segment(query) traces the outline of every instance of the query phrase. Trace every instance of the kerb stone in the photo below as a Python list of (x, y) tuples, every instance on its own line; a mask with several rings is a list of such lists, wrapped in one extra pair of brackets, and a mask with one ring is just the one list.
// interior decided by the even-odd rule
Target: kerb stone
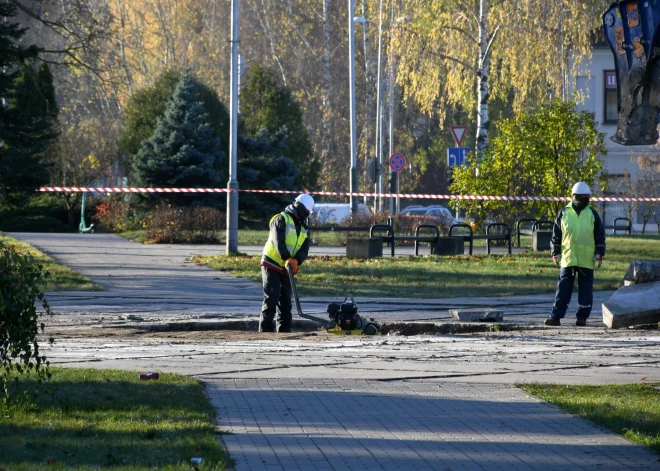
[(498, 322), (503, 320), (503, 311), (489, 308), (477, 308), (473, 309), (454, 309), (449, 311), (453, 318), (460, 321), (469, 322), (481, 321), (486, 322)]
[(660, 281), (658, 282), (639, 284), (628, 286), (623, 286), (609, 298), (606, 302), (602, 304), (603, 321), (609, 328), (622, 328), (637, 325), (648, 324), (660, 322)]

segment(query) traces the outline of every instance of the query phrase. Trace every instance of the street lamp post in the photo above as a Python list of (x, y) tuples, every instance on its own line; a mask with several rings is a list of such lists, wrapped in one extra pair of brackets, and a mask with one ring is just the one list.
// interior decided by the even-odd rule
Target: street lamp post
[(231, 65), (230, 100), (230, 135), (229, 150), (230, 156), (228, 190), (227, 197), (227, 222), (226, 255), (238, 254), (238, 200), (239, 196), (238, 191), (239, 187), (237, 179), (237, 140), (238, 118), (238, 54), (239, 32), (239, 0), (232, 0), (232, 13), (231, 42), (232, 46)]
[[(382, 151), (382, 119), (381, 96), (381, 74), (382, 60), (381, 56), (382, 48), (382, 26), (383, 2), (380, 0), (379, 13), (378, 46), (377, 83), (376, 127), (375, 140), (376, 144), (375, 148), (379, 166), (379, 170), (385, 167), (384, 166)], [(378, 174), (378, 193), (383, 193), (383, 171), (381, 170)], [(383, 211), (383, 200), (382, 196), (377, 196), (376, 210)]]
[(357, 171), (356, 126), (355, 107), (355, 81), (354, 58), (355, 53), (354, 40), (354, 0), (348, 0), (349, 42), (349, 71), (350, 93), (350, 135), (351, 157), (350, 180), (350, 191), (351, 189), (350, 201), (351, 215), (357, 215), (358, 202), (357, 191), (358, 178)]

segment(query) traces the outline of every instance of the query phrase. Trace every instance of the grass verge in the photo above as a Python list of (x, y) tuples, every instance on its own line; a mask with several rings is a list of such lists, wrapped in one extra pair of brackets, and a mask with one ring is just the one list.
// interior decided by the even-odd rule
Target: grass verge
[(530, 393), (573, 413), (590, 420), (626, 437), (631, 440), (650, 447), (660, 453), (660, 383), (648, 383), (646, 384), (597, 385), (521, 384), (517, 386)]
[[(553, 263), (548, 252), (531, 252), (516, 255), (435, 256), (364, 259), (349, 259), (342, 257), (310, 257), (301, 267), (298, 277), (298, 293), (304, 296), (340, 296), (350, 294), (355, 296), (376, 297), (433, 298), (475, 296), (500, 296), (525, 295), (554, 292), (559, 270)], [(631, 261), (635, 259), (660, 259), (660, 245), (655, 237), (609, 237), (607, 254), (603, 266), (596, 270), (594, 290), (616, 290)], [(261, 281), (259, 264), (260, 256), (197, 256), (192, 259), (198, 263), (257, 282)]]
[[(15, 471), (48, 469), (53, 470), (78, 469), (95, 470), (107, 467), (117, 470), (190, 470), (192, 457), (203, 457), (202, 465), (195, 465), (201, 470), (221, 470), (227, 468), (230, 461), (216, 439), (218, 432), (214, 422), (215, 412), (205, 396), (201, 382), (185, 376), (161, 373), (159, 381), (140, 381), (137, 373), (128, 371), (51, 368), (52, 378), (46, 387), (52, 389), (52, 395), (41, 394), (34, 403), (10, 403), (0, 410), (0, 468)], [(20, 386), (34, 387), (29, 382), (23, 381)]]
[[(241, 229), (239, 232), (239, 237), (238, 241), (239, 245), (265, 245), (269, 234), (269, 230), (249, 230)], [(343, 233), (327, 232), (320, 233), (314, 232), (314, 239), (318, 245), (323, 245), (340, 246), (345, 243), (345, 236)], [(116, 234), (137, 243), (144, 243), (147, 235), (147, 230), (137, 230), (135, 231), (127, 231)], [(219, 231), (215, 233), (215, 237), (220, 240), (220, 244), (226, 243), (226, 231)]]
[(28, 244), (2, 234), (0, 234), (0, 241), (14, 248), (18, 254), (24, 254), (28, 253), (36, 259), (50, 275), (47, 279), (46, 285), (39, 287), (45, 291), (102, 291), (103, 288), (89, 279), (79, 274), (67, 267), (58, 263), (50, 257)]

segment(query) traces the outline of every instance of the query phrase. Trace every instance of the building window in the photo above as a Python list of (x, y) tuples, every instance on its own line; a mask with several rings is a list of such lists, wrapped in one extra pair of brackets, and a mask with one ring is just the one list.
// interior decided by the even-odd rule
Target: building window
[(617, 83), (615, 71), (604, 71), (604, 123), (617, 123), (618, 117)]

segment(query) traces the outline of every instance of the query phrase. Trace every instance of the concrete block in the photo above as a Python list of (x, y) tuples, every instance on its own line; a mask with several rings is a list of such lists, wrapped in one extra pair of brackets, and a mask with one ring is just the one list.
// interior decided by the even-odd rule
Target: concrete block
[(462, 309), (448, 310), (454, 319), (466, 322), (474, 322), (478, 321), (491, 322), (498, 322), (503, 320), (503, 312), (502, 310), (487, 308), (476, 308), (472, 309)]
[(545, 251), (550, 250), (550, 245), (552, 232), (543, 230), (532, 231), (532, 247), (533, 251)]
[(634, 260), (630, 265), (623, 279), (623, 285), (628, 286), (636, 284), (660, 281), (660, 260)]
[(348, 258), (371, 258), (382, 257), (383, 253), (383, 238), (348, 238), (346, 248)]
[(464, 252), (464, 241), (463, 237), (440, 237), (435, 247), (432, 247), (431, 253), (437, 255), (462, 255)]
[(609, 328), (621, 328), (630, 326), (660, 322), (660, 281), (656, 282), (620, 287), (606, 302), (602, 304), (603, 321)]

